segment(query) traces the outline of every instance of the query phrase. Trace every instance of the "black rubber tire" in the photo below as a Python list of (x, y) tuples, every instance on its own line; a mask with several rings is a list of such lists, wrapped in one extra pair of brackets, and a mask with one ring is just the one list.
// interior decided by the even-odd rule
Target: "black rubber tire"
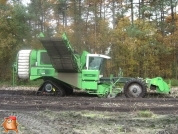
[(65, 91), (66, 95), (70, 95), (73, 94), (73, 87), (65, 83), (61, 83), (61, 85), (59, 86), (63, 87), (64, 91)]
[[(58, 85), (54, 82), (49, 80), (45, 80), (47, 81), (44, 81), (42, 85), (40, 87), (37, 92), (37, 96), (46, 95), (46, 92), (48, 95), (48, 93), (52, 95), (62, 97), (66, 95), (66, 94), (63, 87)], [(45, 87), (47, 85), (49, 84), (49, 88), (53, 89), (51, 90), (46, 90)]]
[(124, 88), (124, 95), (128, 98), (144, 98), (146, 96), (147, 92), (146, 84), (141, 80), (137, 79), (131, 79), (131, 80), (125, 83)]
[(68, 95), (72, 95), (73, 93), (73, 88), (71, 87), (70, 89), (69, 87), (64, 89), (67, 89), (65, 91), (67, 96)]
[(62, 91), (65, 92), (65, 95), (69, 95), (73, 94), (73, 88), (69, 85), (68, 84), (60, 83), (56, 82), (56, 85), (64, 90)]
[(57, 84), (53, 82), (53, 85), (55, 89), (55, 95), (61, 97), (65, 96), (66, 94), (66, 93), (63, 87), (58, 84)]
[(65, 96), (66, 94), (63, 88), (59, 86), (58, 86), (56, 90), (56, 94), (54, 95), (61, 97)]
[(53, 84), (49, 82), (48, 82), (44, 84), (44, 90), (47, 92), (52, 92), (53, 88)]
[(38, 96), (43, 96), (42, 91), (37, 91), (36, 94)]

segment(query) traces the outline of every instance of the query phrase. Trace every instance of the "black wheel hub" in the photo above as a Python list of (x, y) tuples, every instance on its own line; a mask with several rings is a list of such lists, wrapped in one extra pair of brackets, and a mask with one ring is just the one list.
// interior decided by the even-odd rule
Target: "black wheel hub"
[(136, 93), (137, 91), (137, 89), (135, 87), (132, 91), (134, 92), (132, 93)]
[(48, 83), (47, 83), (44, 88), (46, 92), (51, 92), (53, 88), (52, 84)]

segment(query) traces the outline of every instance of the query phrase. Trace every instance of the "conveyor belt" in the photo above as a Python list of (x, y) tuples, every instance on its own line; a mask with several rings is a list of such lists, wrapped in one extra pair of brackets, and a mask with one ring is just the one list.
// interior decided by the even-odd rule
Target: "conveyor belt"
[(51, 62), (53, 66), (56, 70), (58, 72), (78, 72), (78, 67), (76, 62), (75, 62), (73, 53), (71, 49), (72, 48), (69, 48), (66, 44), (67, 42), (61, 38), (57, 37), (52, 37), (54, 38), (40, 38), (40, 40), (44, 47), (47, 51), (50, 58), (51, 58)]

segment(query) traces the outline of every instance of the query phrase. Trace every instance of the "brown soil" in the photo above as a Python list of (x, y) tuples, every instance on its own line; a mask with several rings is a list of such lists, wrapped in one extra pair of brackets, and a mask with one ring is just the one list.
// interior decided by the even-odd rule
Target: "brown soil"
[[(142, 133), (155, 133), (160, 134), (173, 133), (178, 133), (178, 125), (177, 127), (178, 119), (177, 115), (178, 111), (178, 99), (168, 95), (151, 94), (151, 93), (146, 96), (146, 98), (126, 98), (122, 95), (120, 95), (115, 98), (110, 99), (108, 98), (101, 98), (81, 92), (77, 92), (70, 96), (63, 97), (45, 96), (35, 96), (36, 91), (20, 90), (6, 90), (0, 89), (0, 119), (2, 123), (4, 118), (8, 116), (13, 115), (17, 116), (17, 120), (19, 123), (19, 133), (28, 134), (66, 134), (86, 134), (109, 133), (113, 134), (118, 133), (127, 133), (131, 134)], [(149, 111), (145, 116), (142, 111)], [(0, 133), (4, 130), (1, 126)], [(13, 130), (8, 133), (15, 133)]]

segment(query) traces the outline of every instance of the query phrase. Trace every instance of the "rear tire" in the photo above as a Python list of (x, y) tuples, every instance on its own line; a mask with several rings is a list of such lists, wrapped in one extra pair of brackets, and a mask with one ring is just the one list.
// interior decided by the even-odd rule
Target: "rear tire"
[(124, 93), (127, 98), (142, 98), (146, 96), (147, 91), (146, 84), (142, 81), (138, 79), (131, 79), (131, 80), (127, 82), (124, 86)]

